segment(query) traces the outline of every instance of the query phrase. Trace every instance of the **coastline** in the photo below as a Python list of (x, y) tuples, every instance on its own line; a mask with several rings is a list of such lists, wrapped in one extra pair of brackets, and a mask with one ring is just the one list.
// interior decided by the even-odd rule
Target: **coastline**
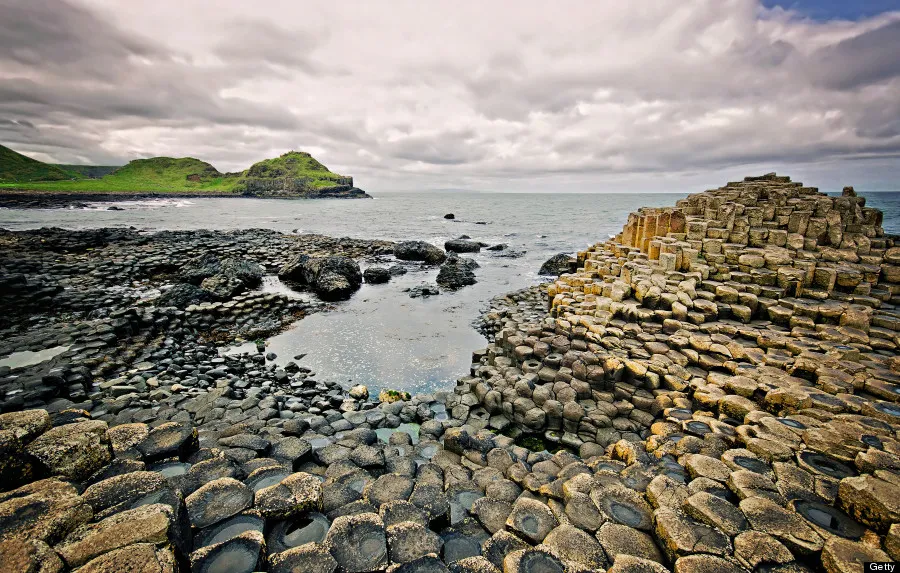
[[(24, 483), (58, 474), (90, 487), (56, 493), (67, 505), (89, 503), (97, 515), (74, 519), (100, 532), (119, 519), (187, 520), (193, 527), (193, 541), (168, 528), (162, 553), (192, 567), (210, 566), (226, 552), (249, 554), (253, 570), (385, 569), (405, 563), (462, 571), (525, 571), (532, 560), (560, 570), (752, 570), (761, 562), (754, 547), (765, 544), (769, 561), (787, 571), (798, 562), (841, 562), (850, 551), (883, 561), (898, 538), (896, 504), (891, 501), (900, 470), (900, 380), (898, 376), (900, 246), (882, 230), (881, 215), (850, 189), (833, 198), (773, 173), (690, 196), (673, 207), (635, 211), (615, 238), (584, 250), (554, 282), (497, 297), (479, 321), (490, 345), (473, 351), (471, 370), (451, 389), (412, 397), (319, 381), (298, 356), (284, 368), (275, 367), (261, 340), (308, 313), (326, 311), (328, 304), (232, 288), (251, 264), (289, 276), (292, 255), (390, 259), (398, 252), (392, 243), (257, 231), (158, 233), (148, 236), (121, 229), (65, 232), (46, 229), (0, 234), (8, 276), (0, 285), (7, 329), (21, 331), (4, 342), (10, 348), (47, 350), (69, 346), (46, 362), (14, 370), (0, 366), (4, 397), (0, 428), (17, 432), (3, 473)], [(144, 293), (174, 276), (228, 291), (218, 300), (178, 300), (180, 308), (157, 304)], [(82, 538), (66, 533), (38, 541), (67, 558)], [(221, 526), (238, 524), (248, 507), (254, 518), (239, 535), (218, 539)], [(37, 501), (56, 486), (52, 478), (21, 487)], [(94, 313), (106, 287), (131, 283), (128, 290)], [(220, 355), (219, 348), (239, 340), (256, 342), (255, 348), (238, 355)], [(145, 539), (136, 532), (119, 551), (138, 552)], [(312, 542), (294, 547), (286, 531), (297, 529)], [(113, 550), (92, 549), (78, 559), (102, 559)], [(137, 503), (152, 493), (164, 506)], [(364, 541), (372, 562), (358, 563)], [(57, 515), (31, 517), (38, 526)]]
[(357, 188), (343, 192), (334, 192), (299, 195), (278, 195), (270, 194), (248, 195), (229, 192), (142, 192), (120, 191), (101, 192), (37, 191), (0, 188), (0, 208), (57, 208), (94, 202), (134, 201), (171, 198), (180, 199), (211, 198), (295, 199), (342, 199), (373, 198), (368, 194)]

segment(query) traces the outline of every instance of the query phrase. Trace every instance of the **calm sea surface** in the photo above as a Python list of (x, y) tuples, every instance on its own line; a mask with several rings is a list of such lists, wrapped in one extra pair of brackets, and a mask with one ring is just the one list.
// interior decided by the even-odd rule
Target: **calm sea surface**
[[(536, 272), (545, 259), (558, 252), (573, 253), (620, 231), (629, 213), (643, 206), (669, 206), (684, 195), (670, 194), (503, 194), (459, 192), (426, 192), (418, 193), (385, 193), (371, 200), (297, 200), (211, 199), (167, 200), (117, 204), (123, 211), (106, 211), (106, 204), (95, 204), (92, 209), (0, 210), (0, 227), (17, 230), (53, 226), (73, 229), (129, 225), (148, 230), (269, 228), (287, 232), (318, 233), (339, 237), (398, 240), (421, 239), (442, 246), (445, 240), (464, 234), (491, 244), (507, 243), (510, 249), (526, 252), (521, 258), (499, 258), (486, 251), (471, 256), (482, 266), (475, 272), (479, 284), (425, 299), (411, 299), (402, 289), (434, 281), (436, 270), (410, 273), (385, 285), (364, 285), (349, 301), (339, 304), (334, 312), (313, 315), (297, 323), (292, 329), (269, 340), (269, 347), (283, 362), (300, 353), (309, 354), (301, 362), (317, 372), (318, 377), (350, 384), (364, 383), (372, 390), (387, 387), (417, 392), (452, 388), (455, 379), (468, 373), (471, 353), (486, 343), (471, 325), (492, 297), (539, 282)], [(885, 231), (900, 234), (900, 193), (867, 194), (867, 204), (885, 211)], [(270, 279), (265, 288), (276, 290), (281, 287)], [(455, 213), (456, 221), (444, 220), (445, 213)]]

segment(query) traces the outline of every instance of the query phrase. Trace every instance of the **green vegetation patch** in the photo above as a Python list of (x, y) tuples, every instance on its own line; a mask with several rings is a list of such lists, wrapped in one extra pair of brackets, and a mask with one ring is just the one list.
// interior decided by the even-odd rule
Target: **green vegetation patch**
[(78, 177), (78, 175), (59, 167), (41, 162), (18, 153), (7, 147), (0, 145), (0, 183), (18, 183), (25, 182), (70, 180)]
[(332, 172), (308, 153), (292, 151), (275, 158), (260, 161), (242, 173), (222, 173), (208, 163), (194, 158), (175, 158), (163, 157), (135, 160), (120, 168), (97, 166), (65, 166), (73, 171), (36, 161), (0, 145), (0, 188), (42, 191), (113, 193), (118, 192), (163, 192), (261, 194), (302, 195), (307, 192), (340, 185), (352, 185), (352, 179)]

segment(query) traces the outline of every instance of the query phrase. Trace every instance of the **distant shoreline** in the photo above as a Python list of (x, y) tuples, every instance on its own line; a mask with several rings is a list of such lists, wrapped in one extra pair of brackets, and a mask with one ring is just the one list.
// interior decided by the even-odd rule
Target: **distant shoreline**
[(172, 198), (186, 199), (201, 198), (233, 198), (302, 200), (309, 199), (351, 199), (372, 198), (362, 190), (356, 189), (357, 193), (345, 193), (341, 194), (331, 193), (303, 195), (246, 195), (220, 191), (198, 192), (167, 191), (155, 192), (112, 191), (104, 192), (82, 192), (10, 189), (1, 189), (0, 194), (0, 208), (53, 208), (97, 202), (109, 202)]

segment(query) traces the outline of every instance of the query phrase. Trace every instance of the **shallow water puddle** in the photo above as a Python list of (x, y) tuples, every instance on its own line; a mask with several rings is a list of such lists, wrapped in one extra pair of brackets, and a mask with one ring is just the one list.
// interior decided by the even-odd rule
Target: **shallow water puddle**
[(0, 367), (8, 366), (12, 369), (35, 365), (49, 360), (68, 350), (71, 346), (57, 346), (37, 351), (25, 351), (15, 352), (0, 360)]

